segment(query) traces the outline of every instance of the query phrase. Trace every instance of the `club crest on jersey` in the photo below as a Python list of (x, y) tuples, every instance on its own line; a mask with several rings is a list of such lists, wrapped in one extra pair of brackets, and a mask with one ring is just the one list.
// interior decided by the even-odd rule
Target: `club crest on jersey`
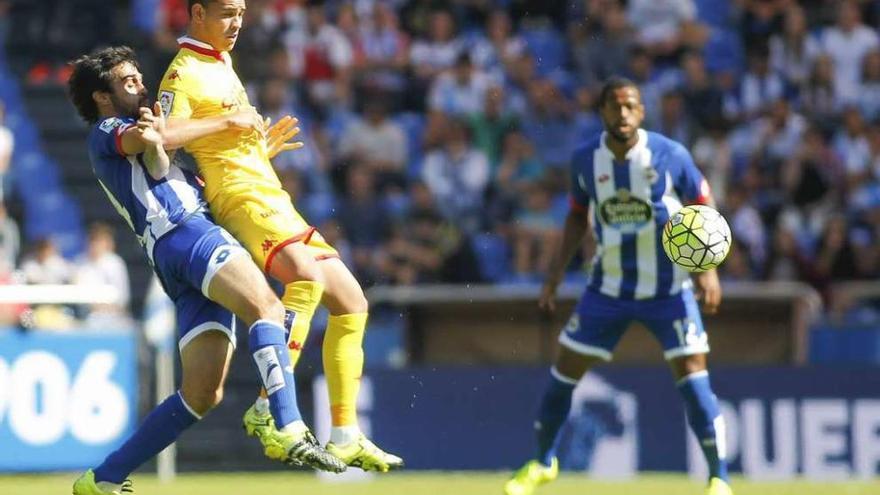
[(616, 194), (599, 205), (599, 216), (603, 223), (624, 233), (633, 233), (651, 221), (654, 216), (653, 208), (650, 203), (638, 197), (632, 195), (628, 189), (621, 188), (617, 190)]
[(167, 91), (160, 91), (159, 98), (159, 103), (162, 110), (163, 115), (168, 116), (170, 113), (173, 105), (174, 97), (174, 93)]

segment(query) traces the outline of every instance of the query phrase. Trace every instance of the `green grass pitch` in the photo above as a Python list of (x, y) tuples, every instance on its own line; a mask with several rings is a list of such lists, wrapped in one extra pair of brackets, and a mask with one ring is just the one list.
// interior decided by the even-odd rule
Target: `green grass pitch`
[[(379, 476), (364, 482), (324, 482), (309, 473), (240, 473), (184, 474), (167, 484), (159, 483), (155, 476), (147, 474), (136, 474), (133, 478), (136, 495), (270, 495), (274, 494), (333, 495), (500, 495), (502, 485), (508, 473), (441, 473), (437, 472), (399, 473)], [(565, 474), (555, 482), (539, 489), (535, 495), (698, 495), (704, 493), (701, 485), (684, 476), (661, 474), (643, 476), (634, 481), (616, 482), (590, 480), (574, 474)], [(733, 485), (736, 495), (880, 495), (880, 480), (836, 483), (819, 483), (804, 481), (769, 483), (756, 483), (735, 479)], [(68, 495), (75, 474), (53, 474), (49, 475), (0, 475), (0, 495)]]

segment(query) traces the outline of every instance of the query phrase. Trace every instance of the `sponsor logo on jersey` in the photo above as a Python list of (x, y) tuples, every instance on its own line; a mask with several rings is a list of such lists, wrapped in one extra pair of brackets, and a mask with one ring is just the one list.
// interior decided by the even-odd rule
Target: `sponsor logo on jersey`
[(175, 68), (169, 75), (169, 80), (181, 79), (179, 73)]
[(109, 134), (112, 130), (121, 125), (122, 121), (116, 118), (110, 118), (100, 123), (99, 129), (104, 132)]
[(159, 98), (159, 103), (162, 110), (163, 115), (168, 116), (170, 113), (173, 106), (173, 102), (175, 96), (173, 92), (165, 91), (160, 91)]
[(599, 207), (599, 215), (603, 223), (624, 232), (629, 233), (636, 231), (653, 219), (654, 211), (650, 203), (633, 195), (626, 189), (619, 189), (616, 195), (602, 202)]

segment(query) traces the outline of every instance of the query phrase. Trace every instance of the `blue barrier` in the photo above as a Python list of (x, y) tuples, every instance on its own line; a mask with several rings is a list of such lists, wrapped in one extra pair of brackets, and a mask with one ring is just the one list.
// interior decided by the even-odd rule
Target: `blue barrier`
[(0, 471), (38, 471), (82, 469), (98, 463), (130, 434), (137, 420), (137, 361), (135, 336), (130, 332), (108, 333), (59, 333), (41, 332), (23, 333), (12, 330), (0, 330)]
[[(728, 457), (734, 470), (754, 479), (784, 479), (800, 476), (821, 479), (865, 478), (880, 475), (880, 368), (765, 367), (715, 369), (711, 376), (727, 422)], [(361, 398), (374, 407), (362, 420), (380, 444), (406, 458), (408, 469), (511, 469), (534, 455), (533, 423), (540, 394), (549, 375), (547, 369), (511, 369), (443, 368), (393, 371), (377, 369), (368, 373), (370, 397)], [(571, 415), (561, 444), (561, 463), (567, 469), (584, 471), (599, 477), (628, 477), (640, 471), (687, 471), (699, 476), (706, 470), (702, 456), (686, 424), (678, 394), (666, 368), (609, 368), (587, 375), (576, 388)]]

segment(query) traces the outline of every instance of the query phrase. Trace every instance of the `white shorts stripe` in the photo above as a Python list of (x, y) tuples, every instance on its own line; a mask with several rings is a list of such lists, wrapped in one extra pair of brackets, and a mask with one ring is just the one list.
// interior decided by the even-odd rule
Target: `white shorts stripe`
[(560, 334), (559, 343), (563, 346), (571, 350), (580, 354), (588, 355), (597, 357), (605, 361), (610, 361), (612, 358), (612, 353), (599, 347), (592, 346), (578, 342), (569, 337), (565, 332)]

